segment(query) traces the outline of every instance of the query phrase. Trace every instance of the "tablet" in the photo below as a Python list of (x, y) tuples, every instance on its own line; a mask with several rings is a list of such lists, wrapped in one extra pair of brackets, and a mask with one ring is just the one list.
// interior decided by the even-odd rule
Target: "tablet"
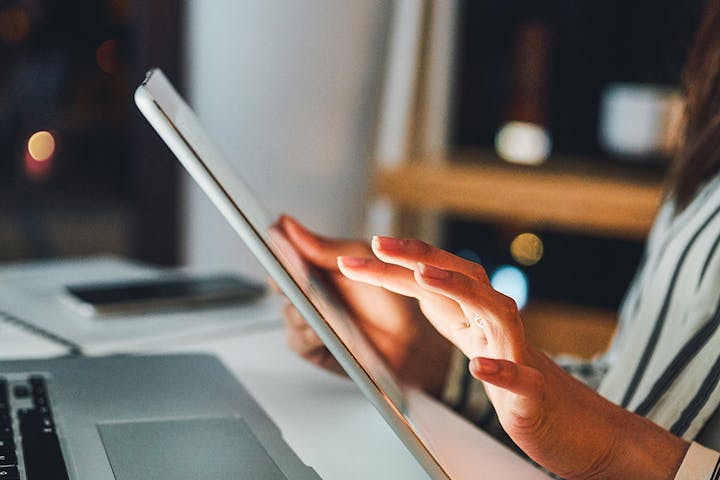
[[(473, 458), (464, 458), (463, 465), (458, 465), (457, 458), (449, 459), (437, 443), (446, 440), (438, 433), (428, 431), (428, 426), (437, 423), (422, 416), (423, 397), (413, 387), (400, 384), (353, 321), (343, 302), (323, 281), (323, 277), (304, 261), (274, 225), (275, 221), (210, 139), (196, 116), (159, 69), (150, 71), (135, 93), (135, 100), (140, 110), (193, 178), (201, 187), (327, 347), (350, 377), (371, 402), (418, 461), (433, 479), (475, 479), (483, 470), (482, 462), (473, 464)], [(525, 478), (548, 478), (528, 465)], [(454, 439), (461, 445), (463, 439)]]

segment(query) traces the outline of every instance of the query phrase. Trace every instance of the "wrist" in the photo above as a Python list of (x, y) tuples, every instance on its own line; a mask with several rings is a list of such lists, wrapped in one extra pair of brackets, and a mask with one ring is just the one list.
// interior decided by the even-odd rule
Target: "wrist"
[(582, 475), (576, 475), (570, 477), (598, 480), (625, 478), (636, 478), (665, 480), (673, 479), (689, 446), (687, 442), (665, 430), (646, 418), (624, 409), (610, 402), (593, 391), (588, 389), (588, 403), (583, 407), (591, 413), (588, 418), (594, 427), (593, 433), (597, 433), (597, 442), (598, 453), (585, 468)]
[(624, 409), (612, 403), (568, 374), (542, 353), (531, 351), (531, 358), (545, 374), (547, 394), (546, 399), (549, 403), (546, 407), (555, 412), (563, 412), (563, 415), (548, 415), (545, 420), (551, 423), (540, 427), (550, 432), (544, 442), (544, 446), (557, 442), (550, 453), (538, 462), (565, 478), (574, 479), (616, 479), (620, 478), (673, 479), (690, 444), (645, 418)]

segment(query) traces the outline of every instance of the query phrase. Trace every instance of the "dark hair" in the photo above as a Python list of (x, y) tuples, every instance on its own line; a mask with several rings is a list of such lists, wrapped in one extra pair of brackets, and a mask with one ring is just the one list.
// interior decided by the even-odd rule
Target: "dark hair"
[(686, 100), (683, 138), (670, 172), (669, 187), (679, 209), (686, 207), (704, 184), (720, 171), (720, 0), (711, 0), (708, 4), (702, 22), (690, 51), (683, 80), (683, 87)]

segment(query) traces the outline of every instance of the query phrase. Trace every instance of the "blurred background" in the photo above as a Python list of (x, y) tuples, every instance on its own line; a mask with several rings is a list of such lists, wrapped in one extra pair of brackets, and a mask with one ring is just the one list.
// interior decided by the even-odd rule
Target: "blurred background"
[[(238, 266), (252, 276), (262, 276), (260, 269), (215, 209), (194, 186), (136, 110), (131, 95), (149, 67), (160, 65), (186, 96), (224, 152), (275, 213), (288, 212), (328, 235), (354, 236), (384, 233), (418, 236), (485, 265), (498, 289), (511, 293), (525, 309), (532, 335), (549, 347), (589, 354), (601, 349), (614, 328), (614, 313), (639, 261), (646, 236), (662, 194), (662, 178), (676, 143), (682, 106), (679, 88), (684, 59), (705, 2), (699, 0), (574, 1), (468, 0), (302, 0), (156, 0), (144, 3), (138, 0), (6, 0), (0, 5), (0, 262), (107, 253), (162, 265)], [(567, 332), (560, 341), (546, 332)]]

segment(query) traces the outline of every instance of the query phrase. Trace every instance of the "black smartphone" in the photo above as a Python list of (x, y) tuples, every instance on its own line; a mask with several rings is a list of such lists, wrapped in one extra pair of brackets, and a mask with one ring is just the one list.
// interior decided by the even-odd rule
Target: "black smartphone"
[(201, 276), (166, 276), (150, 279), (70, 285), (65, 287), (65, 299), (85, 315), (92, 316), (134, 313), (145, 311), (168, 310), (203, 307), (234, 302), (245, 302), (255, 299), (264, 293), (265, 285), (236, 275), (222, 274)]

